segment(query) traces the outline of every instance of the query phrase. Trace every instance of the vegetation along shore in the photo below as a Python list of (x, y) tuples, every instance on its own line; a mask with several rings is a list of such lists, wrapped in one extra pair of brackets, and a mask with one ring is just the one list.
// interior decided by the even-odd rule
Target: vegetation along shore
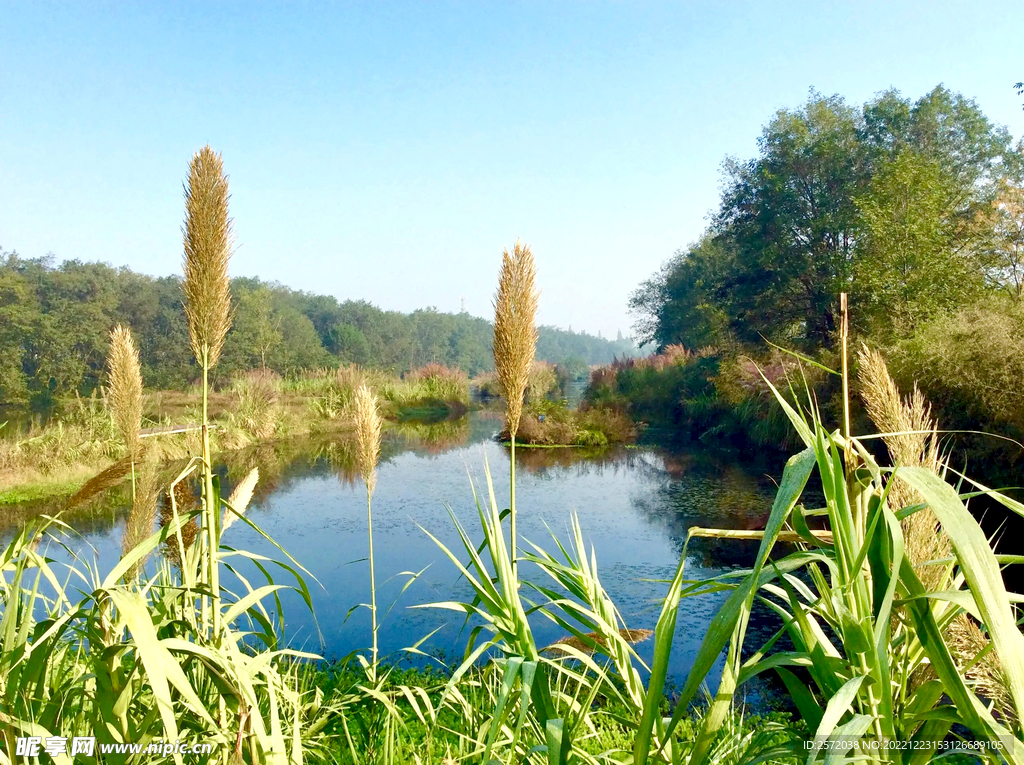
[[(220, 763), (521, 763), (561, 765), (839, 762), (839, 745), (856, 739), (861, 762), (926, 763), (957, 742), (981, 747), (946, 761), (1024, 763), (1024, 636), (1011, 572), (1022, 553), (987, 534), (977, 517), (998, 511), (997, 522), (1024, 517), (1024, 507), (1006, 477), (1019, 476), (1024, 436), (1024, 149), (963, 96), (939, 87), (914, 101), (889, 91), (860, 106), (813, 94), (800, 108), (779, 111), (765, 127), (757, 158), (727, 163), (722, 201), (706, 233), (634, 293), (642, 346), (537, 326), (539, 279), (533, 249), (519, 239), (501, 253), (493, 321), (427, 310), (404, 315), (229, 276), (233, 240), (224, 160), (208, 145), (192, 155), (184, 185), (183, 276), (155, 279), (92, 264), (27, 261), (8, 253), (0, 267), (0, 397), (29, 415), (10, 419), (0, 446), (0, 503), (10, 515), (0, 556), (0, 731), (6, 753), (23, 737), (94, 736), (102, 743), (192, 740), (213, 743)], [(687, 523), (646, 624), (629, 620), (604, 583), (584, 512), (544, 539), (526, 539), (521, 448), (553, 446), (600, 449), (641, 438), (781, 454), (772, 500), (756, 529)], [(423, 607), (455, 614), (465, 625), (465, 652), (455, 658), (426, 654), (427, 635), (395, 656), (381, 649), (392, 610), (380, 593), (397, 572), (374, 534), (390, 434), (436, 426), (435, 440), (457, 439), (465, 411), (487, 399), (499, 410), (509, 466), (465, 487), (471, 513), (416, 532), (459, 575), (459, 587)], [(255, 454), (299, 438), (322, 441), (359, 493), (365, 592), (344, 594), (368, 625), (362, 649), (332, 661), (288, 642), (286, 604), (312, 609), (313, 575), (266, 532), (251, 509), (274, 471)], [(127, 506), (116, 563), (90, 563), (65, 535), (77, 512), (113, 498)], [(681, 619), (697, 601), (713, 614), (683, 679), (668, 672)], [(705, 539), (752, 549), (747, 562), (695, 577), (692, 550)], [(48, 492), (66, 494), (55, 513), (19, 512), (9, 506)], [(225, 545), (222, 535), (243, 526), (274, 555)], [(773, 701), (750, 709), (748, 692), (769, 677), (779, 691)], [(216, 461), (247, 455), (230, 492)], [(542, 640), (539, 623), (555, 625), (560, 638)]]

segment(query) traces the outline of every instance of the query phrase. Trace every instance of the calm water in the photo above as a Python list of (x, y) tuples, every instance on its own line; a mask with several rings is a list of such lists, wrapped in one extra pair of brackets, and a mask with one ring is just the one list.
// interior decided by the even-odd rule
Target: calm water
[[(572, 512), (579, 515), (588, 545), (595, 546), (601, 580), (631, 628), (654, 628), (665, 586), (653, 580), (672, 578), (688, 528), (693, 525), (745, 528), (762, 528), (775, 489), (770, 479), (746, 465), (698, 452), (670, 452), (652, 447), (637, 447), (584, 457), (574, 450), (521, 450), (517, 453), (519, 525), (521, 536), (553, 552), (552, 532), (565, 541)], [(485, 413), (474, 413), (461, 421), (428, 428), (407, 427), (387, 437), (373, 505), (379, 607), (382, 612), (393, 604), (380, 633), (381, 652), (399, 658), (401, 650), (440, 627), (423, 650), (461, 656), (463, 619), (450, 611), (410, 608), (428, 602), (472, 599), (470, 588), (423, 530), (429, 530), (464, 559), (448, 508), (466, 527), (476, 542), (481, 538), (471, 487), (485, 494), (484, 465), (489, 463), (502, 506), (507, 505), (508, 450), (492, 439), (500, 423)], [(261, 465), (262, 487), (246, 514), (309, 570), (318, 582), (311, 581), (316, 620), (293, 593), (284, 598), (289, 642), (332, 658), (369, 645), (369, 611), (350, 608), (369, 599), (365, 491), (352, 465), (350, 445), (329, 442), (268, 448), (236, 456), (223, 470), (228, 490), (254, 464)], [(703, 597), (682, 602), (671, 668), (677, 680), (685, 677), (709, 621), (722, 597)], [(690, 577), (707, 577), (750, 562), (755, 551), (751, 543), (693, 541), (686, 566)], [(125, 513), (112, 508), (75, 524), (105, 566), (117, 558)], [(224, 535), (224, 544), (280, 558), (280, 554), (248, 526), (236, 522)], [(565, 635), (547, 619), (535, 619), (536, 640), (543, 646)], [(651, 660), (651, 642), (637, 647), (642, 658)], [(539, 573), (524, 566), (523, 578)], [(409, 572), (420, 572), (407, 589)]]

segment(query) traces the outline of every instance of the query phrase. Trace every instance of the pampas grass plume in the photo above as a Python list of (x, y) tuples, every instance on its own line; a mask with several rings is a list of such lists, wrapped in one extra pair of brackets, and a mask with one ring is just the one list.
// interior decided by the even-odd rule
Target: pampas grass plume
[(217, 363), (231, 322), (228, 266), (232, 245), (232, 223), (228, 215), (228, 181), (223, 172), (222, 157), (207, 145), (193, 156), (185, 189), (186, 220), (182, 228), (184, 243), (184, 280), (182, 286), (192, 350), (199, 364), (211, 368)]
[(108, 356), (108, 398), (115, 426), (125, 445), (128, 457), (133, 460), (138, 458), (140, 445), (139, 433), (141, 425), (142, 411), (142, 381), (139, 354), (129, 329), (118, 324), (111, 333), (110, 349)]
[(529, 246), (517, 240), (511, 252), (503, 250), (498, 289), (494, 299), (495, 318), (493, 348), (497, 379), (506, 399), (507, 424), (510, 437), (514, 439), (518, 429), (522, 411), (524, 394), (528, 384), (534, 360), (538, 334), (535, 323), (539, 295), (535, 287), (536, 269), (532, 252)]
[(379, 460), (381, 444), (381, 420), (376, 397), (366, 385), (362, 384), (356, 390), (354, 398), (354, 411), (358, 449), (357, 460), (361, 474), (371, 495), (376, 483), (376, 467)]

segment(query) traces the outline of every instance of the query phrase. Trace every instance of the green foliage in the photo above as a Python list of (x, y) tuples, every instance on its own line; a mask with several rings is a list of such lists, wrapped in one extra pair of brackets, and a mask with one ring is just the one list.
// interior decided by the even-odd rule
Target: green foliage
[[(755, 364), (750, 359), (708, 349), (698, 355), (658, 355), (617, 363), (595, 371), (585, 394), (585, 403), (594, 411), (622, 412), (640, 423), (650, 432), (664, 439), (685, 442), (695, 440), (718, 447), (786, 449), (794, 445), (795, 436), (762, 380)], [(795, 372), (795, 365), (769, 358), (764, 365), (772, 381), (784, 385), (786, 376)], [(803, 373), (816, 383), (823, 401), (828, 402), (835, 390), (818, 374)]]
[(961, 207), (962, 190), (954, 177), (944, 174), (939, 162), (908, 148), (877, 170), (866, 191), (857, 201), (861, 219), (860, 252), (854, 267), (854, 282), (857, 299), (853, 306), (855, 317), (874, 337), (907, 336), (924, 319), (972, 300), (982, 291), (985, 279), (985, 263), (979, 242), (983, 232)]
[[(1000, 179), (1020, 166), (1006, 130), (992, 125), (974, 102), (940, 87), (914, 102), (887, 91), (858, 110), (837, 96), (812, 95), (801, 109), (779, 111), (763, 130), (758, 158), (726, 164), (725, 188), (714, 223), (700, 242), (682, 251), (632, 296), (641, 341), (666, 345), (680, 342), (691, 348), (760, 343), (762, 337), (814, 348), (831, 346), (836, 327), (837, 294), (850, 292), (855, 320), (872, 329), (907, 334), (919, 319), (974, 295), (986, 279), (1006, 280), (1008, 268), (992, 266), (992, 252), (1007, 254), (1006, 242), (996, 248), (990, 241), (996, 225), (990, 213)], [(887, 324), (890, 310), (896, 320)]]
[[(49, 259), (24, 260), (15, 253), (0, 253), (0, 404), (48, 408), (56, 401), (95, 390), (103, 376), (103, 359), (110, 330), (118, 322), (130, 327), (139, 344), (143, 377), (148, 388), (183, 389), (200, 376), (189, 350), (187, 325), (182, 307), (180, 280), (176, 277), (154, 278), (105, 265), (67, 261), (57, 266)], [(475, 375), (493, 368), (491, 349), (492, 327), (488, 321), (465, 314), (445, 314), (429, 308), (408, 314), (381, 310), (368, 303), (307, 294), (251, 278), (232, 279), (233, 320), (219, 365), (212, 371), (214, 384), (224, 386), (240, 372), (259, 367), (287, 376), (306, 370), (352, 363), (400, 375), (434, 362)], [(583, 334), (541, 327), (541, 358), (555, 363), (574, 356), (588, 363), (602, 363), (630, 352), (632, 344), (625, 340), (612, 342)]]
[(1020, 380), (1024, 378), (1024, 305), (1012, 299), (988, 297), (950, 312), (940, 314), (923, 323), (913, 335), (893, 347), (891, 354), (901, 380), (918, 382), (930, 401), (940, 408), (945, 422), (974, 428), (994, 421), (1002, 431), (1007, 425), (1024, 434), (1024, 400), (1020, 392)]
[[(947, 628), (956, 619), (975, 618), (987, 632), (982, 642), (996, 655), (1010, 703), (1018, 710), (1024, 693), (1024, 640), (1016, 624), (1014, 601), (1004, 588), (996, 556), (956, 490), (933, 472), (921, 467), (893, 469), (878, 465), (859, 441), (826, 431), (813, 408), (807, 416), (777, 396), (806, 448), (788, 462), (752, 569), (692, 584), (685, 581), (685, 548), (658, 626), (673, 624), (680, 597), (725, 590), (730, 594), (711, 623), (669, 723), (656, 714), (645, 714), (635, 745), (634, 762), (641, 765), (661, 758), (680, 763), (670, 742), (675, 726), (725, 648), (726, 662), (713, 705), (705, 717), (688, 765), (712, 761), (712, 743), (724, 724), (731, 701), (749, 679), (768, 671), (778, 672), (817, 740), (916, 741), (931, 752), (917, 756), (863, 747), (860, 755), (873, 762), (927, 761), (957, 724), (977, 739), (998, 746), (983, 755), (989, 761), (1019, 762), (1024, 752), (1016, 722), (1019, 712), (997, 721), (965, 673), (980, 645), (967, 655)], [(921, 563), (940, 566), (937, 589), (926, 592), (904, 550), (903, 532), (898, 517), (921, 511), (930, 507), (953, 547), (953, 560)], [(780, 615), (781, 629), (761, 646), (747, 646), (747, 622), (756, 601)], [(886, 499), (894, 473), (915, 489), (923, 503), (905, 508), (890, 507)], [(826, 506), (808, 510), (799, 501), (815, 469), (820, 480)], [(800, 539), (797, 551), (772, 557), (779, 534), (789, 525)], [(667, 656), (659, 663), (658, 654), (672, 647), (658, 645), (647, 703), (653, 706)], [(825, 519), (829, 536), (812, 535), (807, 518)], [(733, 532), (690, 529), (689, 535), (729, 538)], [(1020, 513), (1024, 507), (996, 492), (989, 495)], [(785, 634), (792, 647), (778, 641)]]

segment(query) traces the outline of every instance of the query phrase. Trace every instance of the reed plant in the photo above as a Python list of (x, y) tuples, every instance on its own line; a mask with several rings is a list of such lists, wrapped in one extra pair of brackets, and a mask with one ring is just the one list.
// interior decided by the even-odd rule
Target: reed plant
[(255, 369), (239, 375), (233, 380), (232, 389), (238, 398), (231, 417), (253, 440), (265, 440), (273, 436), (278, 427), (279, 411), (278, 402), (281, 384), (280, 377), (270, 369)]
[[(685, 564), (690, 539), (700, 536), (732, 537), (732, 531), (691, 528), (656, 629), (655, 655), (642, 718), (635, 740), (632, 762), (704, 763), (712, 760), (713, 745), (743, 685), (764, 672), (775, 672), (784, 683), (816, 743), (835, 747), (861, 741), (858, 758), (870, 762), (922, 763), (943, 750), (945, 739), (959, 729), (992, 747), (977, 754), (987, 761), (1022, 762), (1024, 751), (1016, 721), (1024, 691), (1024, 640), (1016, 623), (1015, 597), (1005, 590), (999, 565), (1017, 560), (995, 555), (964, 501), (977, 491), (1021, 514), (1024, 507), (1007, 496), (962, 479), (973, 491), (959, 490), (942, 479), (946, 465), (881, 465), (865, 446), (869, 438), (913, 436), (926, 445), (934, 435), (934, 426), (915, 431), (853, 436), (826, 428), (811, 398), (805, 410), (793, 406), (768, 382), (806, 448), (788, 461), (752, 568), (701, 582), (686, 581)], [(670, 719), (664, 719), (659, 710), (680, 599), (713, 592), (730, 593), (711, 623)], [(957, 658), (958, 647), (947, 628), (966, 614), (984, 635), (984, 647), (999, 663), (1012, 716), (999, 715)], [(726, 658), (718, 688), (692, 751), (682, 752), (673, 744), (673, 733), (725, 650)], [(922, 529), (942, 529), (949, 545), (947, 557), (913, 562), (908, 553), (907, 519), (927, 510)], [(755, 603), (778, 614), (782, 627), (762, 645), (748, 645), (747, 628)], [(822, 488), (824, 507), (808, 509), (799, 501), (815, 470)], [(796, 552), (776, 554), (776, 543), (783, 538), (798, 539)], [(834, 760), (836, 755), (812, 749), (806, 762)], [(936, 570), (926, 588), (921, 578), (922, 567)], [(784, 635), (793, 646), (783, 648)]]
[(143, 389), (139, 353), (131, 334), (130, 329), (119, 324), (111, 333), (108, 357), (108, 382), (107, 395), (108, 403), (116, 429), (125, 447), (126, 456), (134, 462), (138, 459), (141, 446), (140, 434), (143, 402)]
[(376, 682), (378, 665), (378, 632), (375, 565), (373, 541), (372, 508), (372, 497), (376, 484), (376, 470), (381, 448), (381, 421), (376, 398), (366, 385), (362, 385), (356, 390), (355, 401), (355, 414), (358, 449), (357, 453), (359, 469), (366, 489), (369, 573), (371, 598), (370, 603), (372, 648), (370, 668), (371, 682)]
[(535, 286), (536, 268), (533, 255), (529, 246), (517, 240), (511, 251), (504, 249), (494, 304), (495, 315), (493, 349), (496, 376), (505, 400), (507, 429), (510, 442), (510, 506), (511, 560), (513, 574), (517, 569), (517, 547), (518, 543), (515, 492), (515, 443), (524, 404), (524, 400), (535, 358), (537, 337), (536, 316), (539, 294)]

